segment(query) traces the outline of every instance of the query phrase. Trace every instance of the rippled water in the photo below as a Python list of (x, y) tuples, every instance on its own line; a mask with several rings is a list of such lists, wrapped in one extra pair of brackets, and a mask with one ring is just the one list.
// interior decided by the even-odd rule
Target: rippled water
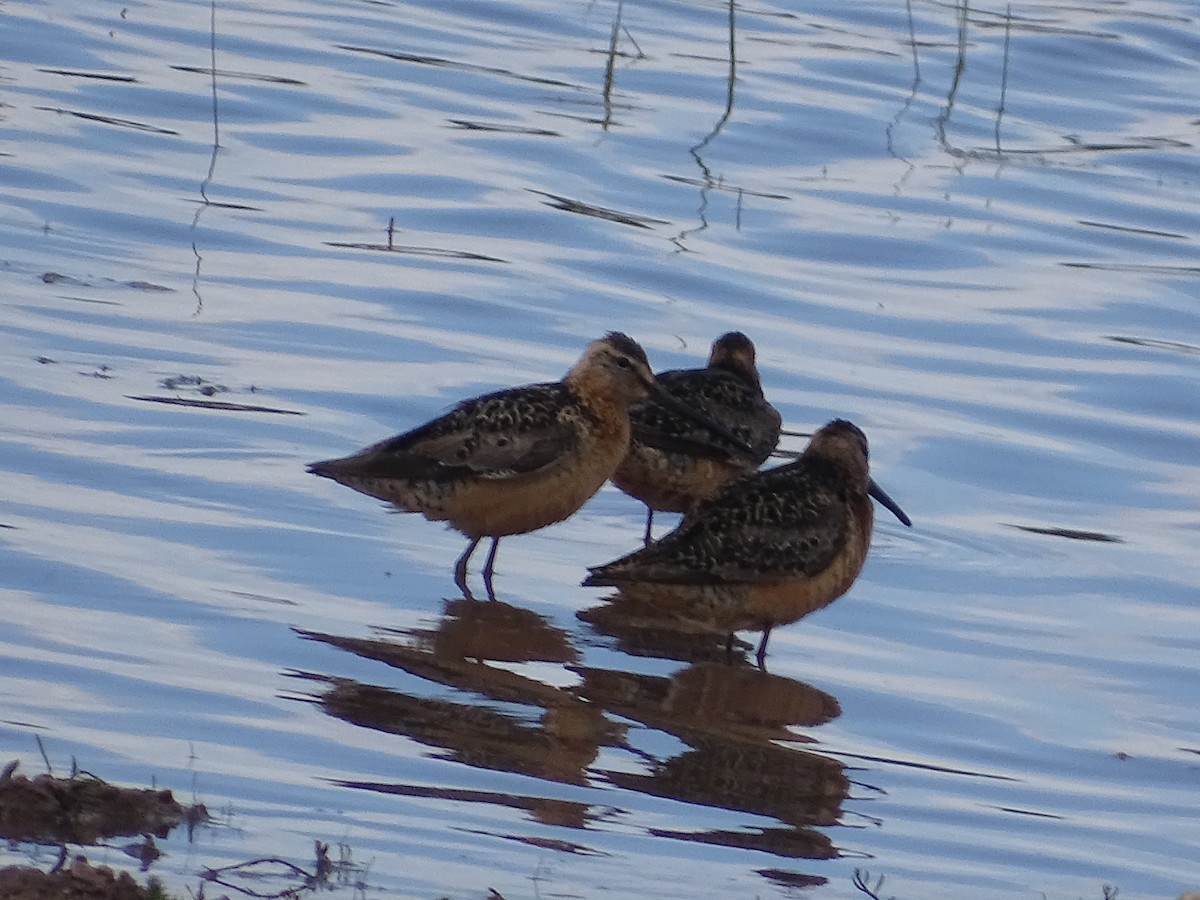
[[(342, 845), (345, 880), (397, 896), (649, 897), (856, 896), (855, 869), (886, 876), (883, 897), (1100, 897), (1105, 882), (1131, 897), (1168, 897), (1198, 885), (1200, 479), (1198, 126), (1200, 37), (1194, 3), (845, 4), (260, 2), (216, 5), (214, 90), (209, 5), (171, 0), (145, 5), (9, 2), (0, 7), (0, 616), (0, 750), (39, 772), (38, 735), (54, 766), (196, 795), (218, 818), (191, 843), (177, 835), (153, 870), (181, 891), (205, 868), (270, 855), (306, 864), (314, 839)], [(641, 507), (609, 488), (567, 523), (502, 543), (493, 605), (455, 599), (450, 570), (462, 538), (304, 473), (304, 462), (341, 454), (434, 416), (463, 395), (561, 375), (589, 339), (615, 327), (637, 336), (658, 368), (701, 365), (713, 336), (737, 327), (756, 340), (767, 393), (796, 431), (844, 414), (869, 432), (877, 477), (915, 519), (912, 532), (881, 516), (867, 568), (847, 598), (772, 637), (768, 674), (579, 620), (604, 595), (577, 585), (586, 570), (637, 545)]]

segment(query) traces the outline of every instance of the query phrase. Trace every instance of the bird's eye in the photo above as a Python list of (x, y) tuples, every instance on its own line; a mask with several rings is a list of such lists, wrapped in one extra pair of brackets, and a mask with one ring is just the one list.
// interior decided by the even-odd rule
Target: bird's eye
[(624, 369), (630, 369), (632, 365), (631, 361), (626, 357), (622, 356), (618, 356), (615, 360), (617, 367)]

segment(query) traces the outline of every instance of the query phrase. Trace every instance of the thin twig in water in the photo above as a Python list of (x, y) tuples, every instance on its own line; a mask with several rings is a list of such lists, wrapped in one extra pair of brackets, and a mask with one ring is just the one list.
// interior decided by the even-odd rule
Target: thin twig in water
[(1001, 140), (1001, 121), (1005, 111), (1006, 95), (1010, 50), (1012, 18), (1011, 3), (1006, 7), (1005, 28), (1005, 35), (1002, 66), (1000, 95), (995, 126), (995, 143), (997, 156), (1002, 157)]
[(35, 739), (45, 764), (47, 773), (52, 776), (54, 773), (42, 740), (40, 735), (35, 735)]
[(636, 41), (627, 26), (622, 25), (621, 27), (623, 32), (632, 44), (637, 52), (639, 59), (645, 59), (646, 57), (640, 46)]
[[(879, 892), (885, 879), (882, 875), (878, 877), (872, 886), (870, 873), (867, 870), (856, 868), (853, 875), (852, 882), (857, 889), (874, 900), (883, 900)], [(889, 900), (894, 900), (894, 898), (889, 898)]]
[(915, 27), (912, 10), (912, 0), (906, 0), (907, 18), (910, 36), (910, 44), (912, 52), (915, 81), (919, 83), (921, 79), (919, 63), (919, 56), (916, 43), (915, 32)]
[(956, 5), (957, 31), (957, 51), (951, 81), (947, 90), (945, 104), (935, 118), (935, 133), (939, 144), (950, 156), (961, 157), (961, 153), (951, 145), (947, 135), (947, 130), (966, 65), (969, 18), (969, 0), (960, 0)]
[[(686, 241), (693, 235), (705, 231), (709, 226), (707, 216), (709, 188), (721, 187), (721, 179), (715, 177), (701, 154), (721, 132), (730, 119), (735, 105), (735, 89), (737, 77), (736, 0), (729, 0), (728, 15), (728, 62), (725, 105), (720, 116), (710, 131), (688, 150), (701, 172), (700, 192), (700, 205), (697, 211), (700, 222), (698, 226), (684, 229), (671, 240), (679, 252), (687, 252)], [(737, 226), (740, 231), (741, 205), (741, 194), (737, 211)]]
[(912, 164), (895, 150), (894, 132), (901, 120), (911, 107), (918, 93), (921, 83), (921, 76), (912, 7), (912, 0), (906, 0), (906, 8), (910, 43), (913, 59), (913, 79), (910, 92), (904, 103), (892, 119), (885, 130), (887, 141), (887, 148), (890, 155), (909, 163), (911, 172)]
[(192, 238), (192, 248), (196, 261), (192, 289), (197, 301), (195, 314), (198, 315), (203, 305), (199, 287), (202, 258), (197, 245), (195, 234), (201, 214), (211, 203), (206, 191), (214, 178), (217, 158), (220, 147), (219, 138), (219, 122), (216, 57), (216, 0), (210, 0), (210, 81), (211, 85), (213, 137), (209, 166), (206, 174), (200, 185), (200, 194), (203, 202), (198, 206), (191, 224)]
[(201, 193), (207, 203), (208, 199), (205, 190), (214, 173), (216, 152), (220, 145), (219, 140), (219, 124), (216, 58), (216, 0), (211, 0), (210, 5), (210, 74), (213, 116), (213, 153), (206, 179), (201, 189)]
[[(323, 869), (320, 855), (318, 855), (317, 872), (311, 873), (299, 866), (278, 857), (266, 857), (226, 866), (204, 870), (201, 877), (206, 881), (220, 885), (261, 900), (277, 900), (281, 898), (297, 896), (300, 890), (311, 889), (324, 885), (327, 881), (328, 871)], [(285, 888), (272, 893), (260, 892), (222, 879), (226, 872), (248, 872), (251, 868), (265, 864), (280, 866), (302, 880), (303, 885)], [(318, 842), (317, 847), (320, 854), (322, 845)]]
[(607, 51), (602, 99), (604, 114), (603, 120), (601, 124), (604, 131), (608, 131), (612, 123), (612, 94), (615, 77), (615, 64), (620, 33), (623, 28), (621, 21), (623, 6), (623, 0), (618, 1), (610, 36), (609, 46)]

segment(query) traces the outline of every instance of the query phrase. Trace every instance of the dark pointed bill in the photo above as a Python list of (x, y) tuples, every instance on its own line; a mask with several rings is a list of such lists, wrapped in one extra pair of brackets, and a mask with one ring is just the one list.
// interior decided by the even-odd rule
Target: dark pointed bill
[(753, 455), (754, 451), (747, 442), (735, 435), (729, 429), (676, 399), (659, 386), (657, 382), (653, 382), (649, 385), (651, 398), (657, 403), (683, 416), (708, 429), (730, 443), (732, 447), (742, 452)]
[(868, 494), (895, 515), (898, 520), (906, 526), (911, 527), (912, 523), (910, 519), (888, 494), (872, 479), (869, 483)]

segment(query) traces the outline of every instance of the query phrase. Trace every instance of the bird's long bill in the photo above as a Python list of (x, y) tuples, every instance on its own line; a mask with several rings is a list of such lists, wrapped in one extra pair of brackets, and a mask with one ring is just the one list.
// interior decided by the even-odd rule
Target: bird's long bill
[(738, 437), (734, 433), (724, 426), (678, 400), (669, 394), (655, 382), (649, 385), (651, 398), (657, 403), (677, 413), (710, 430), (730, 443), (731, 447), (739, 451), (753, 455), (754, 451), (747, 442)]
[(895, 515), (898, 520), (906, 526), (911, 527), (912, 523), (910, 519), (892, 498), (872, 479), (869, 481), (868, 494)]

